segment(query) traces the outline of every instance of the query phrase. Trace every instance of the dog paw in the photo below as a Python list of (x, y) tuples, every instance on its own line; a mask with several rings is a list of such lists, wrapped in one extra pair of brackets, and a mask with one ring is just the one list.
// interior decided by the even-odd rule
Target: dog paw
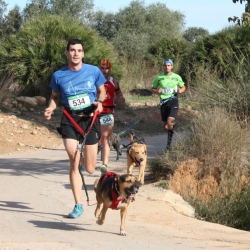
[(126, 231), (120, 231), (120, 235), (122, 236), (126, 236), (127, 235)]
[(95, 222), (99, 225), (101, 225), (105, 222), (104, 221), (98, 220)]

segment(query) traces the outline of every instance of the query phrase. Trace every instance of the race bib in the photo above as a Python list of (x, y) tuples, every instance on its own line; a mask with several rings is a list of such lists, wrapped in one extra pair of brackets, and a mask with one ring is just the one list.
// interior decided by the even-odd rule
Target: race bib
[(85, 108), (91, 105), (89, 96), (87, 95), (89, 94), (80, 94), (82, 95), (77, 95), (69, 97), (68, 96), (68, 101), (69, 105), (72, 110), (80, 110)]
[(175, 89), (173, 88), (162, 88), (162, 94), (171, 94), (175, 92)]
[(101, 126), (105, 126), (110, 124), (114, 124), (114, 116), (112, 114), (108, 114), (108, 115), (101, 116), (100, 118), (100, 122)]

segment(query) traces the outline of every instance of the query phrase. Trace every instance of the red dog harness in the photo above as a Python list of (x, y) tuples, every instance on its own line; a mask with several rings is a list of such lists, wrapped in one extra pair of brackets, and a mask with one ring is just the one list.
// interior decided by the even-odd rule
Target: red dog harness
[[(114, 187), (115, 183), (116, 182), (114, 182), (111, 188), (112, 200), (112, 205), (111, 203), (110, 208), (114, 210), (115, 209), (117, 210), (118, 205), (124, 201), (125, 199), (123, 196), (121, 199), (117, 199), (117, 197), (118, 197), (116, 192), (115, 191), (115, 190), (119, 193), (115, 186)], [(111, 172), (107, 172), (104, 177), (102, 181), (102, 185), (101, 183), (102, 186), (104, 182), (108, 177), (110, 178), (114, 178), (118, 175), (116, 173), (109, 171)]]

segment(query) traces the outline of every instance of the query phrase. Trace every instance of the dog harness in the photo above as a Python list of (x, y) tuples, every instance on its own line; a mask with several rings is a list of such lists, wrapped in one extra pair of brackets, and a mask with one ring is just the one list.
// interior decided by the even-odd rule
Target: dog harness
[[(126, 202), (126, 200), (123, 196), (121, 199), (116, 199), (118, 198), (117, 194), (119, 194), (119, 190), (118, 192), (116, 185), (115, 187), (115, 182), (113, 182), (113, 184), (111, 188), (112, 202), (112, 204), (110, 206), (111, 209), (116, 210), (118, 209), (118, 205), (123, 202)], [(107, 178), (114, 178), (118, 175), (116, 173), (109, 171), (111, 172), (107, 172), (104, 177), (102, 181), (102, 185), (101, 183), (102, 186), (104, 182)]]

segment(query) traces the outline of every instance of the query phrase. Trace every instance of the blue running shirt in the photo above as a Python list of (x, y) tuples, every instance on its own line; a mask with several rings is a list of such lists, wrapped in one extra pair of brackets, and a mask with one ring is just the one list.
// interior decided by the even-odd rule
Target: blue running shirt
[(96, 93), (97, 87), (99, 87), (106, 82), (106, 80), (99, 68), (95, 66), (87, 64), (83, 64), (81, 69), (77, 71), (70, 70), (67, 66), (57, 71), (53, 74), (49, 85), (53, 91), (53, 92), (57, 93), (61, 92), (61, 101), (63, 105), (69, 106), (68, 98), (79, 95), (85, 94), (89, 95), (90, 103), (93, 103), (96, 99)]

